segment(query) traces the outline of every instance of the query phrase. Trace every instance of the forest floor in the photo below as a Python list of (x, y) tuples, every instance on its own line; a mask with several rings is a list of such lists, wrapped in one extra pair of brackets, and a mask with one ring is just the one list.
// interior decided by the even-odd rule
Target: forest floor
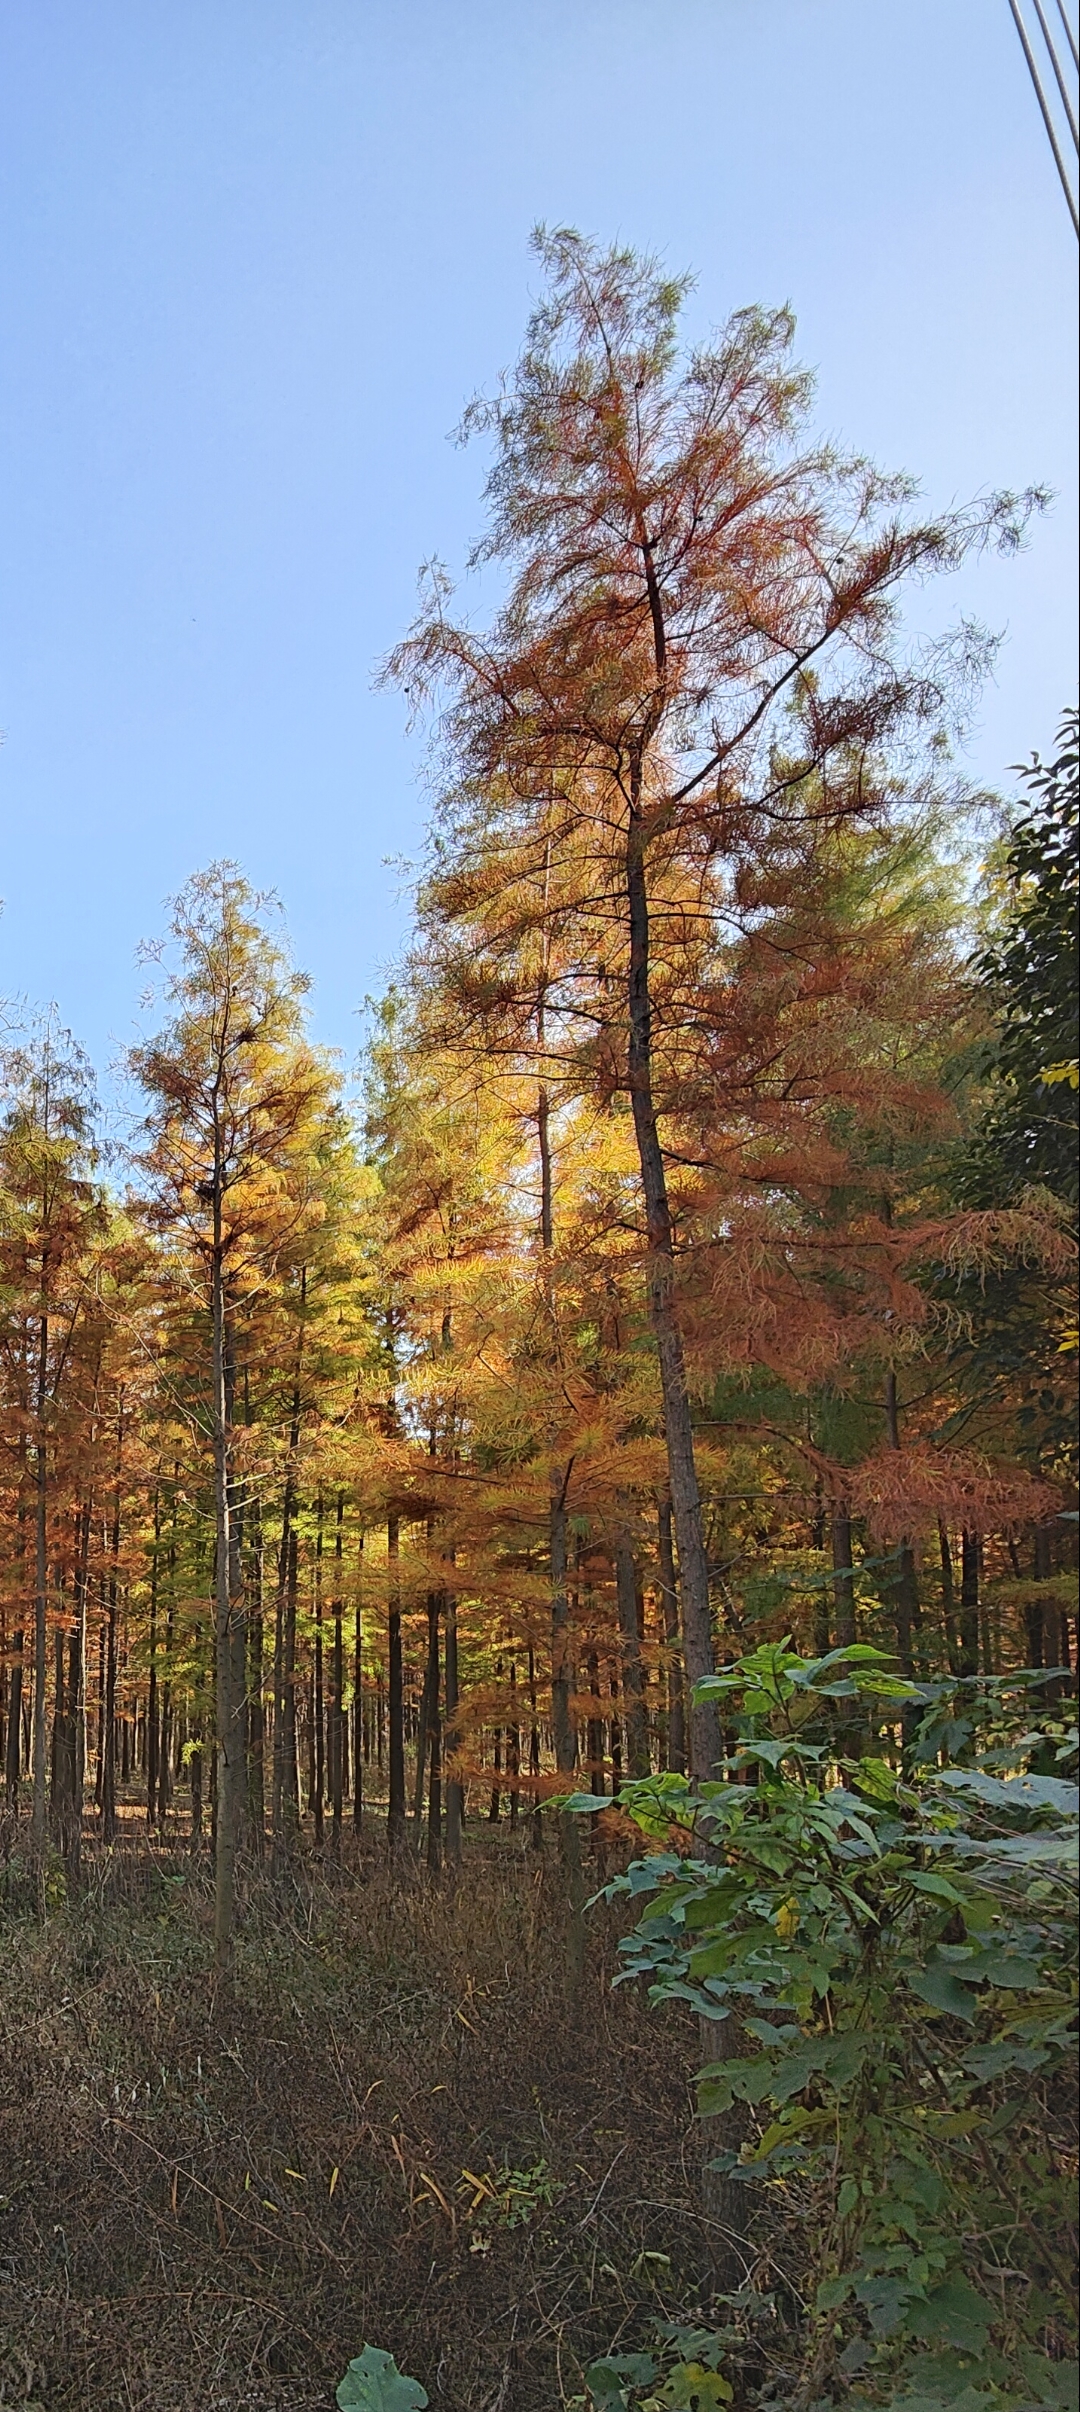
[(347, 1834), (340, 1864), (307, 1856), (284, 1888), (247, 1876), (234, 1993), (227, 2008), (212, 2002), (210, 1867), (150, 1841), (130, 1821), (113, 1853), (89, 1847), (77, 1900), (56, 1880), (44, 1923), (12, 1888), (0, 1912), (0, 2406), (24, 2412), (332, 2412), (335, 2385), (365, 2341), (382, 2346), (428, 2390), (433, 2412), (552, 2412), (581, 2396), (583, 2364), (600, 2351), (645, 2343), (652, 2319), (707, 2309), (711, 2257), (689, 2083), (697, 2039), (691, 2019), (651, 2009), (636, 1987), (611, 1988), (618, 1929), (610, 1911), (590, 1913), (584, 1986), (574, 1994), (554, 1849), (470, 1825), (461, 1875), (434, 1881), (414, 1861), (391, 1871), (377, 1823), (359, 1844)]

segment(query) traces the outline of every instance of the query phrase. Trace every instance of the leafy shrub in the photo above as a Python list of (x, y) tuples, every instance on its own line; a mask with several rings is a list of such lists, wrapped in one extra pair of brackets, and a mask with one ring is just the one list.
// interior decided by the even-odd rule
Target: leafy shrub
[[(673, 1774), (624, 1787), (620, 1803), (651, 1841), (651, 1851), (605, 1889), (643, 1904), (638, 1926), (623, 1940), (624, 1976), (645, 1976), (654, 2000), (683, 1999), (729, 2043), (698, 2076), (702, 2115), (736, 2114), (752, 2132), (712, 2164), (763, 2202), (798, 2214), (812, 2265), (810, 2310), (800, 2342), (800, 2402), (857, 2380), (858, 2402), (899, 2408), (1062, 2405), (1075, 2400), (1071, 2131), (1075, 2047), (1077, 1787), (1062, 1774), (1032, 1773), (1032, 1760), (1068, 1768), (1076, 1746), (1058, 1711), (1040, 1724), (1027, 1699), (1010, 1736), (1002, 1714), (951, 1721), (973, 1764), (942, 1764), (943, 1703), (929, 1697), (913, 1774), (878, 1756), (843, 1762), (834, 1743), (856, 1693), (910, 1714), (919, 1696), (861, 1646), (807, 1662), (783, 1645), (763, 1648), (705, 1684), (737, 1738), (721, 1781), (693, 1788)], [(992, 1766), (976, 1749), (989, 1722)]]

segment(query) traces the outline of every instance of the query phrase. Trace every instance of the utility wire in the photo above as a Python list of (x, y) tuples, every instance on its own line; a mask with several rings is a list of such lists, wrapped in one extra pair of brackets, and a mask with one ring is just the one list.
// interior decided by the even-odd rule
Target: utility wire
[(1065, 0), (1057, 0), (1058, 10), (1061, 17), (1073, 59), (1074, 66), (1080, 71), (1080, 51), (1070, 23), (1065, 4)]
[[(1051, 112), (1043, 86), (1027, 29), (1017, 0), (1009, 0), (1010, 9), (1022, 46), (1075, 231), (1080, 238), (1080, 218)], [(1059, 83), (1062, 79), (1041, 6), (1036, 0), (1039, 16)]]
[(1042, 0), (1033, 0), (1046, 46), (1054, 71), (1075, 149), (1080, 150), (1080, 134), (1065, 76), (1054, 45), (1054, 41), (1044, 13)]

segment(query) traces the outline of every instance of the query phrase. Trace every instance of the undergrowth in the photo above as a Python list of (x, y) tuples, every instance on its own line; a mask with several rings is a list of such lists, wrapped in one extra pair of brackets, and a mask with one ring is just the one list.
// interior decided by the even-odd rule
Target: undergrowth
[(212, 2003), (209, 1870), (140, 1841), (86, 1862), (83, 1893), (69, 1902), (58, 1885), (43, 1924), (14, 1883), (4, 1912), (0, 2001), (0, 2405), (73, 2412), (321, 2412), (365, 2339), (392, 2349), (400, 2368), (421, 2371), (435, 2412), (550, 2412), (580, 2392), (585, 2363), (671, 2303), (708, 2298), (713, 2252), (702, 2210), (690, 2078), (695, 2059), (693, 2022), (611, 1987), (617, 1932), (613, 1918), (592, 1919), (583, 1989), (572, 1988), (558, 1880), (546, 1857), (482, 1839), (457, 1885), (386, 1865), (380, 1839), (339, 1866), (306, 1862), (282, 1888), (248, 1874), (233, 1999)]

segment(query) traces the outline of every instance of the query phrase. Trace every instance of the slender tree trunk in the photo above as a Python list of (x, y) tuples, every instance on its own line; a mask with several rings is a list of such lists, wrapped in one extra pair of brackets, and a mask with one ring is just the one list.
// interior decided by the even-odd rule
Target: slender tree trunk
[[(457, 1596), (449, 1590), (444, 1596), (444, 1685), (447, 1750), (457, 1742), (455, 1722), (459, 1706)], [(463, 1787), (456, 1776), (449, 1776), (446, 1783), (445, 1851), (448, 1864), (455, 1869), (461, 1862), (464, 1801)]]
[(179, 1486), (179, 1464), (174, 1467), (174, 1481), (167, 1562), (168, 1589), (165, 1631), (165, 1677), (162, 1685), (158, 1815), (160, 1830), (165, 1829), (175, 1777), (173, 1764), (174, 1720), (172, 1669), (175, 1628), (178, 1502)]
[(650, 1758), (645, 1696), (645, 1678), (641, 1647), (643, 1604), (629, 1525), (624, 1522), (619, 1525), (616, 1542), (616, 1582), (618, 1617), (621, 1640), (622, 1678), (626, 1722), (628, 1774), (631, 1780), (640, 1780), (650, 1774)]
[[(897, 1545), (895, 1571), (886, 1579), (897, 1638), (897, 1653), (903, 1674), (910, 1679), (915, 1675), (914, 1638), (920, 1623), (920, 1606), (914, 1556), (910, 1541), (905, 1538)], [(885, 1410), (888, 1445), (897, 1451), (900, 1447), (898, 1395), (895, 1372), (891, 1367), (886, 1378)], [(904, 1714), (905, 1733), (909, 1733), (916, 1711), (909, 1709)]]
[(610, 1748), (612, 1768), (612, 1796), (617, 1796), (622, 1786), (623, 1776), (622, 1730), (618, 1710), (620, 1693), (616, 1669), (612, 1665), (609, 1675), (609, 1687), (612, 1706), (610, 1721)]
[(955, 1614), (955, 1588), (953, 1562), (949, 1533), (945, 1522), (940, 1520), (938, 1528), (942, 1586), (943, 1616), (947, 1661), (950, 1673), (959, 1678), (961, 1671), (960, 1647)]
[(665, 1647), (667, 1711), (666, 1763), (670, 1770), (681, 1773), (686, 1772), (686, 1725), (685, 1680), (679, 1641), (679, 1612), (675, 1572), (671, 1506), (669, 1500), (661, 1500), (658, 1509), (658, 1554), (662, 1623)]
[(541, 1753), (538, 1708), (535, 1649), (531, 1640), (528, 1647), (528, 1681), (530, 1708), (529, 1767), (533, 1804), (531, 1815), (531, 1841), (535, 1848), (543, 1848), (543, 1817), (540, 1802)]
[[(606, 1790), (605, 1774), (604, 1727), (601, 1712), (601, 1693), (598, 1651), (590, 1648), (586, 1655), (586, 1669), (589, 1679), (589, 1692), (593, 1706), (587, 1719), (586, 1734), (586, 1754), (589, 1790), (594, 1797), (601, 1797)], [(618, 1788), (613, 1761), (613, 1790)], [(594, 1836), (599, 1832), (594, 1826)]]
[(69, 1886), (78, 1885), (81, 1869), (82, 1790), (79, 1738), (83, 1685), (83, 1640), (84, 1608), (77, 1594), (75, 1619), (68, 1638), (67, 1716), (68, 1770), (65, 1791), (66, 1822), (61, 1838)]
[[(831, 1518), (831, 1546), (836, 1644), (837, 1648), (850, 1648), (858, 1643), (851, 1518), (847, 1505), (834, 1505)], [(837, 1737), (839, 1749), (855, 1759), (862, 1755), (866, 1738), (866, 1720), (858, 1698), (850, 1698), (838, 1704)]]
[(297, 1510), (297, 1473), (301, 1410), (301, 1374), (307, 1278), (306, 1267), (301, 1269), (300, 1294), (301, 1318), (296, 1346), (290, 1418), (288, 1457), (283, 1499), (275, 1613), (274, 1668), (274, 1727), (272, 1761), (272, 1872), (279, 1877), (297, 1830), (299, 1813), (296, 1758), (295, 1661), (297, 1554), (294, 1524)]
[(243, 1719), (243, 1673), (245, 1665), (244, 1598), (233, 1476), (234, 1360), (228, 1310), (221, 1231), (222, 1175), (220, 1163), (214, 1169), (214, 1246), (211, 1268), (215, 1538), (214, 1588), (216, 1793), (214, 1939), (216, 1983), (227, 1987), (231, 1980), (234, 1949), (236, 1863), (244, 1777)]
[(248, 1816), (251, 1838), (258, 1859), (262, 1859), (265, 1847), (265, 1747), (264, 1662), (265, 1640), (263, 1604), (264, 1588), (264, 1549), (262, 1504), (257, 1494), (251, 1498), (249, 1510), (250, 1536), (250, 1597), (248, 1617), (247, 1721), (247, 1782)]
[(6, 1745), (5, 1779), (8, 1801), (13, 1808), (17, 1808), (20, 1787), (25, 1629), (21, 1626), (13, 1633), (10, 1675)]
[(442, 1845), (440, 1678), (440, 1625), (441, 1593), (434, 1591), (427, 1596), (427, 1737), (429, 1764), (426, 1858), (428, 1869), (435, 1873), (441, 1867)]
[(364, 1539), (361, 1533), (358, 1549), (359, 1560), (353, 1633), (353, 1821), (355, 1830), (359, 1833), (362, 1827), (363, 1799), (363, 1770), (364, 1760), (362, 1662), (362, 1612), (360, 1580), (362, 1570)]
[(387, 1838), (391, 1850), (399, 1849), (406, 1840), (406, 1806), (403, 1665), (399, 1567), (400, 1528), (398, 1515), (394, 1512), (387, 1520), (388, 1586), (388, 1673), (389, 1771)]
[[(707, 1560), (682, 1338), (676, 1298), (674, 1240), (652, 1078), (652, 1028), (649, 951), (650, 931), (639, 767), (635, 772), (626, 861), (630, 949), (628, 992), (628, 1078), (641, 1174), (648, 1243), (648, 1302), (659, 1362), (671, 1500), (678, 1551), (684, 1657), (687, 1677), (692, 1688), (714, 1672)], [(691, 1700), (690, 1745), (693, 1772), (699, 1781), (714, 1775), (720, 1760), (719, 1723), (714, 1703)]]
[(116, 1837), (117, 1704), (119, 1585), (122, 1503), (121, 1485), (124, 1432), (123, 1397), (121, 1392), (117, 1415), (117, 1452), (107, 1597), (107, 1615), (104, 1640), (104, 1675), (102, 1760), (101, 1823), (103, 1839), (111, 1844)]
[[(437, 1693), (439, 1678), (437, 1658), (433, 1677), (429, 1646), (426, 1661), (418, 1715), (412, 1811), (414, 1827), (419, 1829), (423, 1816), (428, 1749), (428, 1739), (433, 1687)], [(430, 1637), (431, 1598), (438, 1599), (438, 1595), (429, 1593), (427, 1599), (428, 1631)]]
[(517, 1718), (517, 1677), (516, 1662), (511, 1660), (509, 1677), (511, 1708), (511, 1720), (507, 1730), (507, 1770), (509, 1781), (509, 1813), (511, 1830), (515, 1830), (519, 1822), (520, 1806), (520, 1730)]
[[(501, 1786), (499, 1781), (502, 1771), (502, 1728), (497, 1726), (493, 1732), (493, 1762), (495, 1781), (491, 1791), (488, 1816), (490, 1824), (499, 1822), (501, 1803)], [(496, 1680), (501, 1684), (504, 1672), (503, 1660), (499, 1658), (496, 1668)]]
[(977, 1534), (964, 1527), (961, 1537), (960, 1665), (961, 1677), (975, 1677), (979, 1671), (979, 1544)]
[[(35, 1505), (34, 1686), (32, 1720), (32, 1810), (31, 1839), (34, 1856), (40, 1862), (44, 1857), (46, 1838), (47, 1725), (46, 1714), (48, 1574), (47, 1569), (48, 1498), (48, 1445), (45, 1425), (48, 1389), (49, 1316), (43, 1312), (40, 1317), (36, 1392)], [(42, 1292), (46, 1293), (48, 1277), (48, 1253), (42, 1252)]]
[[(566, 1493), (570, 1470), (569, 1464), (562, 1483), (553, 1482), (549, 1510), (549, 1536), (552, 1648), (552, 1725), (557, 1775), (565, 1792), (570, 1792), (576, 1763), (576, 1737), (570, 1709), (572, 1682), (570, 1643)], [(560, 1853), (566, 1882), (569, 1911), (569, 1955), (571, 1983), (579, 1991), (584, 1975), (585, 1938), (584, 1927), (584, 1891), (579, 1824), (574, 1814), (563, 1811), (559, 1817)]]
[(322, 1581), (323, 1501), (320, 1493), (317, 1503), (316, 1555), (314, 1577), (314, 1658), (312, 1692), (312, 1719), (311, 1786), (315, 1841), (321, 1847), (324, 1837), (325, 1770), (325, 1718)]
[(836, 1647), (845, 1648), (855, 1646), (857, 1639), (851, 1520), (847, 1508), (835, 1508), (831, 1522), (831, 1536), (836, 1637)]
[(333, 1631), (331, 1673), (332, 1692), (330, 1734), (330, 1798), (334, 1855), (340, 1855), (343, 1814), (347, 1730), (344, 1702), (343, 1602), (342, 1595), (344, 1494), (339, 1492), (337, 1502), (334, 1553)]
[(147, 1824), (152, 1829), (158, 1812), (158, 1782), (160, 1747), (158, 1665), (158, 1617), (159, 1563), (161, 1536), (160, 1488), (155, 1484), (153, 1503), (153, 1535), (151, 1555), (148, 1642), (147, 1765)]

